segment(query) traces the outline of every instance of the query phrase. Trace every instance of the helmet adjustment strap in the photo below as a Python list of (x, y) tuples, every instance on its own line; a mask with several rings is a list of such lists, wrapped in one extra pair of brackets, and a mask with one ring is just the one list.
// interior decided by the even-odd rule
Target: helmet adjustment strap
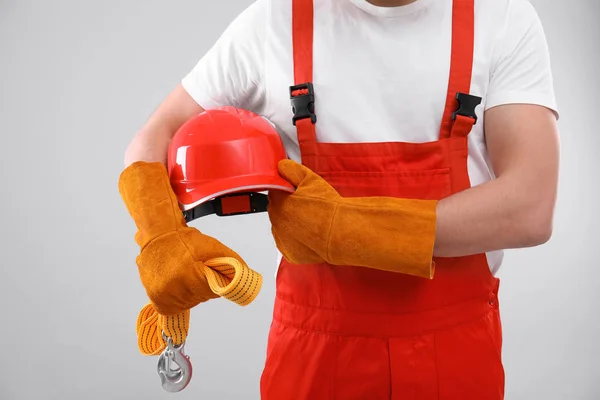
[(203, 203), (189, 210), (183, 211), (186, 222), (190, 222), (201, 217), (214, 214), (220, 217), (263, 212), (267, 212), (268, 200), (268, 195), (254, 192), (245, 192), (243, 193), (238, 193), (221, 196), (212, 200)]

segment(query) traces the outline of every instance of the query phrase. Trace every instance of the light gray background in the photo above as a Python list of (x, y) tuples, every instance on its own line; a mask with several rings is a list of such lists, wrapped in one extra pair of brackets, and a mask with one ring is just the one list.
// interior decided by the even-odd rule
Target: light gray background
[[(59, 399), (257, 399), (274, 291), (275, 252), (266, 215), (203, 220), (200, 228), (236, 249), (265, 279), (264, 289), (256, 302), (244, 309), (221, 300), (194, 309), (188, 346), (195, 368), (191, 385), (177, 396), (163, 392), (155, 369), (156, 357), (143, 357), (136, 347), (135, 324), (138, 311), (147, 302), (135, 267), (134, 227), (116, 190), (125, 147), (156, 105), (204, 53), (250, 0), (206, 1), (164, 1), (0, 0), (0, 177), (3, 184), (0, 200), (0, 302), (3, 314), (0, 318), (0, 400)], [(597, 0), (532, 0), (545, 26), (551, 51), (557, 96), (561, 110), (562, 168), (554, 237), (540, 248), (508, 252), (502, 271), (501, 305), (506, 338), (504, 354), (507, 377), (507, 400), (600, 399), (600, 297), (598, 293), (600, 269), (598, 264), (600, 137), (595, 125), (600, 103), (598, 24), (600, 4)]]

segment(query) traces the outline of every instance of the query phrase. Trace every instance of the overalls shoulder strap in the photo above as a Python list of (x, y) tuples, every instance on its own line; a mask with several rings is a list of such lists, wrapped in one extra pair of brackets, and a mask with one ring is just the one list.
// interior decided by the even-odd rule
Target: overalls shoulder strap
[[(452, 43), (449, 79), (446, 103), (441, 123), (439, 139), (467, 136), (477, 121), (475, 109), (481, 102), (482, 98), (469, 94), (470, 90), (472, 75), (474, 44), (474, 21), (475, 17), (474, 0), (453, 0)], [(315, 96), (313, 84), (313, 31), (314, 9), (313, 0), (292, 0), (292, 33), (294, 72), (294, 85), (290, 87), (290, 97), (292, 105), (293, 123), (297, 127), (298, 140), (301, 146), (311, 148), (311, 144), (316, 142), (316, 128), (317, 116), (315, 112)]]
[(314, 106), (315, 99), (312, 81), (313, 77), (313, 29), (314, 11), (313, 0), (292, 0), (292, 35), (293, 51), (294, 85), (290, 87), (290, 97), (292, 105), (293, 123), (297, 129), (298, 140), (301, 145), (305, 143), (309, 144), (316, 143), (316, 135), (315, 124), (317, 119)]
[(452, 41), (449, 80), (445, 110), (442, 119), (439, 136), (440, 140), (455, 137), (467, 136), (477, 121), (475, 109), (481, 102), (481, 98), (470, 94), (474, 53), (475, 23), (475, 13), (474, 0), (453, 0)]

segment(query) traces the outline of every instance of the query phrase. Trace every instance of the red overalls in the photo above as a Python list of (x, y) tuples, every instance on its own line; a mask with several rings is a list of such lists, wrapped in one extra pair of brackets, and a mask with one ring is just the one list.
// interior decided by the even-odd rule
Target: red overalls
[[(436, 258), (435, 277), (431, 280), (359, 267), (334, 266), (325, 263), (316, 265), (292, 265), (283, 260), (278, 271), (273, 321), (269, 335), (266, 364), (261, 379), (261, 399), (266, 400), (381, 400), (385, 399), (418, 400), (500, 400), (504, 394), (504, 372), (501, 359), (502, 336), (497, 294), (500, 281), (491, 274), (484, 254), (458, 258)], [(451, 70), (447, 101), (438, 141), (423, 143), (360, 143), (344, 144), (318, 143), (316, 139), (314, 110), (309, 105), (312, 99), (313, 0), (293, 0), (293, 33), (295, 86), (291, 88), (302, 162), (325, 179), (344, 196), (392, 196), (404, 198), (440, 199), (470, 187), (467, 165), (468, 148), (467, 137), (475, 121), (474, 109), (481, 99), (469, 96), (473, 58), (474, 26), (474, 0), (454, 0)]]

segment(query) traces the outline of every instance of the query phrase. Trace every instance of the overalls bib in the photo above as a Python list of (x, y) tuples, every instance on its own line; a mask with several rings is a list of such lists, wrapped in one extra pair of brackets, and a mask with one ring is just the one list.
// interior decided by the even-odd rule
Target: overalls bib
[[(267, 345), (267, 358), (260, 385), (262, 400), (381, 400), (385, 399), (412, 400), (501, 400), (504, 395), (504, 373), (501, 357), (502, 337), (498, 301), (499, 280), (492, 275), (484, 253), (466, 257), (436, 258), (435, 277), (431, 280), (360, 267), (330, 265), (326, 263), (314, 265), (291, 265), (283, 259), (278, 271), (273, 320)], [(293, 0), (293, 44), (295, 85), (290, 88), (302, 163), (324, 178), (344, 197), (381, 196), (439, 200), (470, 187), (467, 165), (468, 149), (467, 137), (476, 121), (475, 108), (482, 99), (470, 95), (474, 40), (474, 0), (453, 0), (452, 54), (447, 99), (438, 141), (422, 143), (388, 142), (386, 143), (317, 143), (315, 129), (314, 90), (312, 84), (313, 0)]]

